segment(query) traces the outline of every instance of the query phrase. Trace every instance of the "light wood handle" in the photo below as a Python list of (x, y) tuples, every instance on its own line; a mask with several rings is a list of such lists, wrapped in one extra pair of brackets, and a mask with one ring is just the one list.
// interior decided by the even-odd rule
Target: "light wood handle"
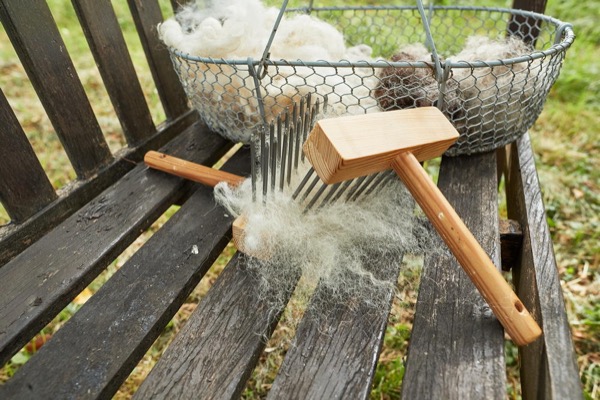
[(518, 345), (522, 346), (532, 342), (542, 334), (541, 329), (487, 255), (478, 242), (419, 163), (416, 157), (411, 152), (405, 152), (396, 157), (392, 163), (392, 167), (404, 183), (466, 272), (514, 342)]
[(213, 187), (220, 182), (226, 182), (232, 185), (236, 186), (245, 180), (245, 178), (234, 174), (212, 168), (154, 151), (150, 151), (145, 154), (144, 161), (149, 167), (174, 175)]

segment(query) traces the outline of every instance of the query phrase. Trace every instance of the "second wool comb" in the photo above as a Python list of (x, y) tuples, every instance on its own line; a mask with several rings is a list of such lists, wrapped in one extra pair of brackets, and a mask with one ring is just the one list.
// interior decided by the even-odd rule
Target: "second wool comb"
[[(312, 102), (309, 96), (281, 115), (264, 130), (254, 136), (250, 144), (251, 162), (251, 183), (254, 200), (268, 204), (268, 198), (278, 192), (289, 193), (290, 198), (303, 206), (306, 211), (314, 207), (320, 207), (330, 203), (344, 201), (356, 201), (374, 194), (397, 178), (392, 171), (385, 171), (366, 177), (360, 177), (332, 185), (324, 184), (310, 164), (306, 162), (302, 148), (321, 113), (320, 101)], [(241, 184), (246, 178), (150, 150), (144, 157), (145, 163), (152, 168), (175, 175), (213, 187), (223, 181), (235, 186)], [(327, 112), (326, 102), (323, 107), (323, 113)]]

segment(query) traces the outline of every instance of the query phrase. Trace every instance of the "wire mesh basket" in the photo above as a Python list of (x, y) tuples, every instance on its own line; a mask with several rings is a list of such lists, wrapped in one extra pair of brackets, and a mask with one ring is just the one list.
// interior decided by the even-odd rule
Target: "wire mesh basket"
[[(512, 142), (529, 129), (540, 114), (548, 92), (558, 76), (565, 54), (575, 38), (571, 25), (550, 17), (535, 13), (510, 9), (456, 6), (422, 6), (420, 0), (413, 6), (313, 7), (312, 0), (306, 7), (289, 9), (285, 0), (262, 56), (230, 59), (188, 54), (180, 49), (170, 48), (171, 58), (192, 105), (212, 129), (235, 141), (249, 142), (251, 137), (309, 93), (312, 99), (328, 102), (329, 114), (356, 114), (435, 105), (451, 120), (460, 133), (460, 139), (448, 150), (447, 155), (469, 154), (488, 151)], [(305, 13), (330, 24), (342, 33), (348, 52), (339, 59), (276, 59), (270, 55), (270, 47), (277, 32), (285, 28), (286, 17)], [(510, 51), (496, 46), (499, 41), (512, 46)]]

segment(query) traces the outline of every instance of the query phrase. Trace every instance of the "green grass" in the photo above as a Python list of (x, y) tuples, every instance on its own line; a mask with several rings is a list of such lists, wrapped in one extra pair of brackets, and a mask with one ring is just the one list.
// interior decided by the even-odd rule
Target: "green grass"
[[(596, 22), (600, 11), (600, 1), (551, 1), (548, 5), (547, 14), (572, 23), (577, 36), (574, 46), (568, 52), (560, 77), (551, 92), (542, 114), (531, 132), (550, 227), (577, 354), (582, 382), (587, 398), (600, 398), (600, 210), (600, 167), (598, 160), (600, 113), (600, 25)], [(70, 183), (75, 176), (62, 147), (4, 32), (0, 28), (0, 86), (11, 104), (54, 187), (58, 189)], [(72, 54), (77, 71), (112, 151), (125, 146), (123, 135), (70, 3), (66, 0), (48, 0), (68, 50)], [(402, 302), (397, 300), (388, 327), (380, 363), (375, 373), (372, 399), (398, 399), (399, 384), (404, 372), (404, 364), (418, 282), (418, 273), (411, 269), (402, 278)], [(214, 270), (195, 292), (118, 393), (116, 398), (128, 398), (189, 315), (233, 251), (229, 248)], [(162, 122), (164, 116), (135, 28), (125, 1), (112, 1), (156, 123)], [(285, 347), (275, 341), (286, 341), (286, 325), (282, 324), (268, 347), (271, 351), (264, 356), (245, 393), (246, 398), (261, 398), (268, 388), (275, 369), (285, 353)], [(114, 263), (89, 288), (92, 292), (98, 289), (137, 247), (160, 226), (160, 220), (130, 251)], [(518, 384), (514, 382), (518, 362), (514, 347), (508, 345), (506, 351), (510, 371), (508, 395), (512, 398), (519, 398)], [(23, 350), (6, 366), (0, 369), (0, 381), (7, 379), (31, 355)], [(41, 333), (52, 334), (78, 309), (79, 305), (73, 302)], [(339, 5), (374, 5), (384, 2), (360, 0), (338, 0)], [(510, 1), (486, 1), (485, 5), (510, 7)], [(436, 1), (436, 4), (475, 4), (467, 1)], [(9, 222), (6, 213), (0, 205), (0, 225)], [(165, 15), (170, 15), (168, 1), (160, 0)], [(355, 28), (355, 35), (365, 35), (364, 29)], [(306, 1), (290, 1), (292, 6), (303, 5)], [(333, 3), (315, 1), (315, 5)], [(390, 52), (383, 47), (381, 53)], [(271, 5), (281, 3), (271, 0)]]

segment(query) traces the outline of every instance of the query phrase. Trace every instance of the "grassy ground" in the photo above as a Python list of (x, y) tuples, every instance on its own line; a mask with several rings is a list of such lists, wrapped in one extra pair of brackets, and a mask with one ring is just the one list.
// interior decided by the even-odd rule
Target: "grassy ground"
[[(598, 149), (600, 118), (600, 65), (597, 60), (600, 49), (600, 29), (595, 16), (600, 15), (600, 2), (549, 1), (547, 13), (563, 20), (573, 23), (578, 37), (573, 48), (569, 50), (560, 78), (551, 93), (541, 117), (531, 131), (550, 226), (577, 353), (582, 381), (588, 398), (600, 398), (600, 251), (599, 247), (600, 213)], [(0, 28), (0, 85), (13, 107), (54, 186), (60, 188), (73, 179), (74, 175), (61, 146), (3, 31)], [(124, 145), (121, 129), (113, 114), (111, 105), (68, 0), (48, 0), (75, 64), (110, 146), (114, 150)], [(407, 268), (400, 286), (404, 290), (397, 298), (374, 383), (373, 398), (397, 398), (397, 384), (404, 372), (402, 360), (407, 346), (419, 275), (414, 268)], [(118, 393), (116, 398), (128, 398), (148, 372), (158, 356), (194, 309), (232, 251), (229, 247), (222, 259), (188, 300)], [(157, 123), (164, 119), (125, 1), (113, 1), (143, 86)], [(259, 397), (269, 386), (276, 367), (280, 362), (293, 327), (283, 322), (279, 327), (246, 391), (246, 397)], [(172, 209), (117, 260), (43, 331), (42, 335), (52, 335), (85, 301), (176, 209)], [(6, 366), (0, 370), (0, 381), (7, 379), (31, 354), (24, 349)], [(507, 346), (507, 357), (512, 367), (509, 381), (513, 382), (516, 363), (515, 348)], [(510, 397), (518, 397), (518, 383), (509, 388)], [(359, 0), (338, 3), (375, 4), (379, 2)], [(8, 222), (6, 214), (0, 206), (0, 224)], [(508, 5), (503, 1), (493, 1), (485, 5)], [(168, 1), (160, 1), (168, 16)]]

